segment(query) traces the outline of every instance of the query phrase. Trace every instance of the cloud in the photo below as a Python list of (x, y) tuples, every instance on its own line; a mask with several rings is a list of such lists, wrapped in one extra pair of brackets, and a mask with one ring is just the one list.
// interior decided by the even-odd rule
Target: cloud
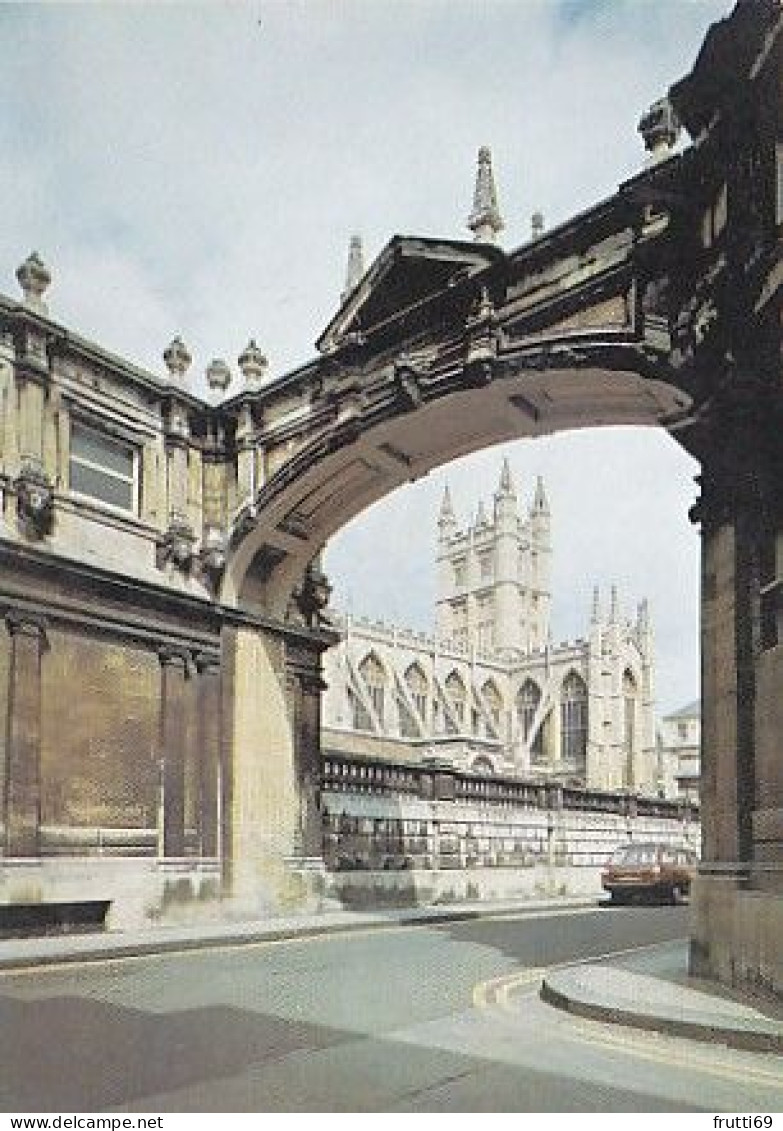
[[(277, 374), (308, 358), (339, 297), (349, 236), (359, 230), (372, 256), (397, 232), (466, 238), (476, 150), (483, 143), (492, 146), (508, 249), (528, 239), (530, 214), (540, 208), (550, 226), (606, 196), (642, 166), (643, 152), (635, 127), (642, 112), (691, 66), (709, 23), (730, 11), (731, 0), (653, 4), (646, 0), (572, 3), (568, 0), (333, 0), (287, 0), (285, 4), (9, 5), (0, 7), (4, 60), (0, 81), (0, 289), (14, 291), (13, 271), (33, 247), (40, 251), (53, 273), (49, 307), (69, 327), (160, 373), (162, 351), (175, 332), (187, 340), (197, 373), (216, 355), (234, 361), (250, 336), (256, 337)], [(683, 524), (692, 468), (666, 464), (654, 443), (599, 433), (544, 443), (519, 456), (520, 474), (544, 470), (557, 504), (559, 633), (578, 632), (592, 580), (617, 580), (631, 594), (654, 597), (661, 650), (661, 686), (676, 682), (670, 706), (695, 696), (695, 585), (680, 582), (694, 575), (695, 533)], [(377, 576), (384, 559), (372, 559), (360, 524), (353, 552), (347, 535), (332, 550), (357, 603), (400, 620), (424, 616), (431, 603), (430, 545), (422, 540), (410, 557), (386, 551), (398, 583), (381, 592)], [(364, 530), (403, 532), (410, 518), (428, 530), (434, 497), (401, 495), (366, 515)], [(495, 487), (497, 456), (481, 453), (468, 473), (456, 465), (448, 475), (485, 496)], [(677, 555), (690, 546), (687, 569)], [(628, 479), (628, 497), (616, 487)]]

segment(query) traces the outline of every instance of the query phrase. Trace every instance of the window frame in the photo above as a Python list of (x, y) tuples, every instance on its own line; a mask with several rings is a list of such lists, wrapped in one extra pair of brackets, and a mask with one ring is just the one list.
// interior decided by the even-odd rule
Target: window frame
[[(68, 490), (72, 496), (124, 516), (138, 517), (140, 512), (141, 490), (141, 448), (139, 443), (104, 426), (99, 422), (85, 419), (80, 416), (72, 416), (70, 421), (68, 459)], [(130, 486), (130, 502), (127, 506), (74, 486), (73, 464), (116, 482)], [(75, 439), (79, 432), (117, 450), (122, 450), (130, 456), (131, 474), (126, 475), (94, 460), (76, 453)]]

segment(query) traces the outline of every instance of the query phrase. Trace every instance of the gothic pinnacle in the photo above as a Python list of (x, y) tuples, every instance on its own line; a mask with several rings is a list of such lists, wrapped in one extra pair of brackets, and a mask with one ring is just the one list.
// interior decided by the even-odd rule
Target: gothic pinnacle
[(541, 238), (544, 233), (544, 219), (543, 214), (539, 211), (535, 211), (531, 217), (531, 240), (535, 241)]
[(593, 590), (591, 614), (591, 624), (598, 624), (600, 620), (600, 599), (598, 586), (596, 585)]
[(619, 621), (619, 609), (618, 594), (616, 585), (612, 585), (610, 592), (610, 607), (609, 618), (610, 622), (614, 624)]
[(542, 514), (550, 514), (548, 499), (546, 493), (542, 476), (538, 475), (537, 479), (532, 509), (533, 513)]
[(515, 491), (508, 458), (504, 456), (501, 472), (497, 495), (513, 495)]
[(439, 521), (442, 524), (455, 522), (455, 518), (449, 485), (445, 485), (444, 491), (440, 510)]
[(472, 211), (466, 225), (473, 231), (476, 242), (494, 243), (499, 232), (503, 229), (504, 225), (498, 206), (497, 195), (492, 168), (490, 148), (483, 146), (478, 151), (478, 161)]
[(344, 286), (341, 296), (341, 301), (345, 301), (357, 286), (364, 274), (364, 262), (362, 240), (359, 235), (353, 235), (350, 241)]

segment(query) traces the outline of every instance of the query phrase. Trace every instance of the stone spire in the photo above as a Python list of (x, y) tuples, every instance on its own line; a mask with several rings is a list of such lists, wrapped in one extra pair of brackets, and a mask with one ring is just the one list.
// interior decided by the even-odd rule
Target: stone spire
[(609, 617), (610, 623), (616, 624), (619, 620), (619, 606), (617, 589), (616, 585), (612, 585), (610, 593), (610, 604)]
[(515, 495), (515, 490), (508, 458), (504, 456), (501, 472), (497, 495)]
[(647, 598), (643, 598), (638, 606), (637, 615), (637, 630), (640, 635), (649, 632), (651, 626), (650, 623), (649, 604)]
[(590, 620), (592, 625), (597, 625), (600, 621), (601, 614), (600, 611), (600, 599), (598, 586), (596, 585), (593, 590), (591, 613)]
[(362, 240), (359, 235), (353, 235), (350, 241), (344, 286), (341, 296), (341, 302), (345, 301), (357, 286), (365, 272)]
[(531, 217), (531, 240), (535, 241), (541, 238), (544, 233), (544, 219), (543, 214), (539, 211), (535, 211)]
[(483, 500), (479, 500), (476, 515), (475, 524), (475, 528), (479, 528), (488, 525), (488, 520)]
[(446, 484), (441, 504), (438, 520), (439, 534), (442, 540), (448, 538), (456, 526), (456, 521), (449, 487)]
[(483, 146), (478, 151), (478, 162), (472, 212), (468, 218), (467, 225), (474, 233), (474, 237), (477, 242), (494, 243), (499, 232), (503, 229), (504, 225), (498, 206), (496, 189), (492, 169), (490, 148)]
[(45, 315), (49, 312), (42, 296), (51, 282), (51, 274), (38, 253), (34, 251), (28, 257), (19, 267), (15, 273), (23, 293), (23, 301), (26, 306), (40, 314)]
[(536, 485), (532, 507), (532, 513), (544, 515), (549, 515), (550, 511), (548, 499), (546, 493), (542, 476), (537, 477)]

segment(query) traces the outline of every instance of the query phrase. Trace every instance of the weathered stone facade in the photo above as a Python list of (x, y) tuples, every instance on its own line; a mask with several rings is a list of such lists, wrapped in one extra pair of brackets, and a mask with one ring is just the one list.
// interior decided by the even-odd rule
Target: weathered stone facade
[[(163, 375), (141, 372), (52, 321), (42, 299), (50, 275), (38, 256), (31, 256), (18, 272), (24, 300), (0, 299), (0, 562), (0, 759), (2, 856), (0, 860), (0, 903), (111, 900), (113, 921), (149, 921), (175, 903), (202, 905), (217, 897), (245, 898), (260, 907), (297, 890), (282, 862), (320, 849), (312, 840), (318, 817), (301, 813), (298, 785), (318, 775), (318, 747), (308, 715), (318, 711), (320, 656), (332, 636), (306, 627), (302, 614), (285, 625), (254, 613), (250, 602), (233, 611), (214, 601), (226, 560), (230, 519), (253, 487), (242, 437), (248, 411), (209, 403), (232, 393), (222, 386), (228, 367), (213, 363), (204, 395), (185, 379), (190, 356), (179, 339), (165, 351)], [(248, 388), (264, 370), (253, 342), (238, 360)], [(258, 741), (274, 748), (275, 761), (258, 759)], [(282, 703), (276, 715), (264, 708), (276, 695)]]

